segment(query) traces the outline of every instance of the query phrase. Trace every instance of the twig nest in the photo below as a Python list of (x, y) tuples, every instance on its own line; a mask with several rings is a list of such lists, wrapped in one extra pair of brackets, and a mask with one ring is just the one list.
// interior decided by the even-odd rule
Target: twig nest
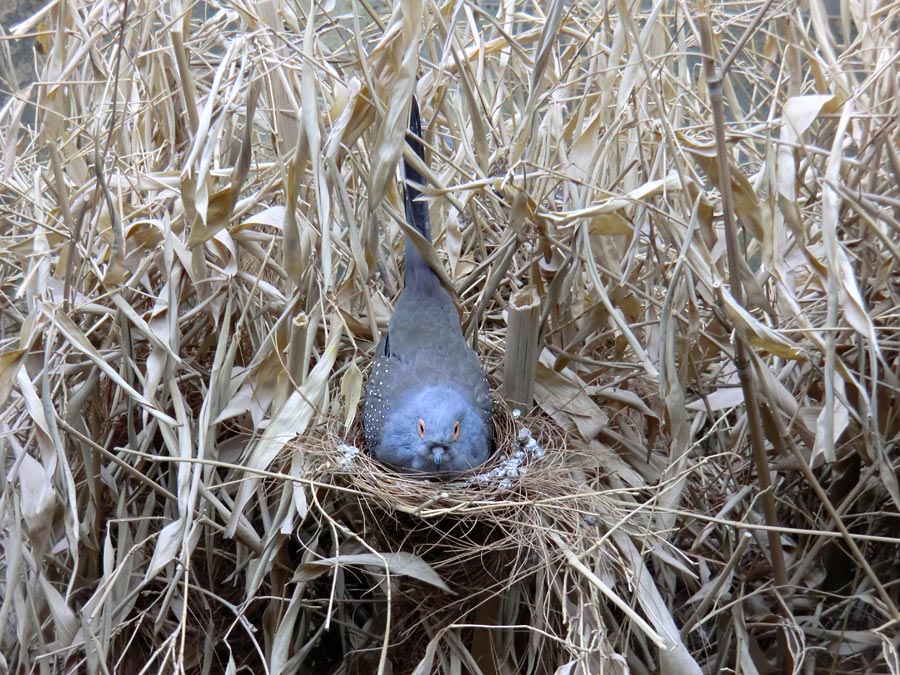
[[(627, 562), (604, 535), (618, 528), (633, 529), (628, 519), (635, 514), (598, 487), (603, 481), (597, 457), (566, 446), (564, 432), (550, 417), (539, 411), (521, 416), (498, 403), (494, 419), (496, 451), (484, 465), (464, 473), (446, 477), (404, 474), (375, 460), (365, 449), (359, 426), (342, 438), (333, 432), (311, 451), (306, 443), (301, 450), (315, 461), (316, 505), (349, 538), (341, 550), (367, 553), (369, 559), (411, 560), (440, 579), (440, 586), (421, 582), (427, 575), (399, 580), (388, 598), (384, 586), (374, 582), (363, 594), (374, 612), (390, 604), (392, 645), (389, 656), (397, 670), (410, 673), (424, 655), (424, 645), (450, 630), (467, 644), (475, 639), (458, 626), (490, 624), (501, 616), (515, 616), (514, 624), (541, 626), (542, 633), (536, 640), (548, 663), (580, 663), (584, 673), (608, 670), (612, 662), (603, 617), (591, 612), (578, 617), (579, 630), (597, 637), (589, 650), (568, 641), (569, 626), (560, 618), (570, 609), (565, 598), (581, 596), (580, 606), (595, 607), (602, 601), (596, 586), (582, 575), (573, 575), (570, 559), (585, 560), (596, 577), (611, 586), (627, 576)], [(569, 595), (559, 596), (556, 579), (567, 578)]]
[(440, 533), (454, 532), (461, 526), (474, 528), (465, 538), (472, 550), (455, 552), (463, 558), (482, 554), (485, 549), (508, 550), (526, 545), (540, 555), (558, 545), (545, 539), (548, 531), (562, 532), (574, 551), (593, 544), (602, 533), (617, 527), (629, 532), (643, 530), (625, 500), (619, 500), (613, 491), (597, 488), (603, 483), (602, 472), (596, 457), (566, 445), (564, 432), (549, 416), (538, 410), (528, 415), (517, 415), (502, 403), (495, 408), (494, 423), (496, 450), (486, 463), (468, 472), (451, 475), (401, 473), (373, 458), (365, 449), (359, 424), (343, 438), (331, 431), (313, 451), (305, 444), (302, 452), (315, 455), (314, 482), (321, 487), (334, 486), (328, 499), (341, 501), (356, 522), (349, 524), (355, 532), (367, 531), (390, 551), (406, 550), (422, 537), (427, 540)]
[(484, 464), (469, 471), (451, 475), (402, 473), (372, 457), (367, 451), (358, 425), (352, 428), (345, 439), (336, 439), (333, 432), (322, 447), (317, 480), (323, 483), (338, 483), (368, 495), (377, 502), (396, 510), (423, 515), (451, 509), (459, 516), (469, 511), (483, 513), (485, 501), (515, 503), (524, 495), (533, 498), (535, 490), (565, 470), (564, 433), (553, 420), (539, 411), (525, 416), (499, 402), (495, 407), (494, 422), (495, 451)]

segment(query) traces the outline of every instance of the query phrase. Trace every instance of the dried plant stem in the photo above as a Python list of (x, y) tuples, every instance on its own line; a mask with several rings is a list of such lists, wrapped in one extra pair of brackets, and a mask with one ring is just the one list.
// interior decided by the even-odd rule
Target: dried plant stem
[(171, 30), (172, 46), (180, 79), (181, 90), (185, 100), (185, 108), (192, 131), (196, 132), (200, 124), (197, 111), (197, 104), (194, 90), (192, 86), (193, 79), (190, 68), (189, 59), (185, 48), (183, 35), (180, 28)]
[[(744, 297), (740, 269), (740, 254), (735, 219), (725, 132), (722, 76), (715, 64), (709, 14), (701, 14), (698, 18), (701, 35), (705, 75), (709, 89), (710, 102), (713, 114), (718, 167), (727, 252), (730, 291), (739, 307), (744, 305)], [(745, 336), (739, 326), (735, 325), (733, 335), (735, 362), (743, 392), (752, 450), (766, 523), (773, 528), (780, 527), (767, 457), (764, 445), (764, 438), (756, 392), (748, 364), (748, 353)], [(778, 593), (788, 593), (788, 583), (780, 534), (775, 530), (768, 530), (768, 537), (773, 575)]]
[(310, 322), (309, 317), (305, 312), (301, 312), (291, 322), (287, 369), (291, 376), (294, 386), (301, 386), (305, 380), (307, 372), (306, 350), (307, 338)]
[(538, 340), (540, 325), (541, 304), (536, 289), (529, 285), (512, 296), (509, 304), (507, 324), (507, 347), (504, 357), (504, 395), (511, 406), (518, 407), (524, 414), (529, 411), (533, 403), (535, 376), (539, 354)]

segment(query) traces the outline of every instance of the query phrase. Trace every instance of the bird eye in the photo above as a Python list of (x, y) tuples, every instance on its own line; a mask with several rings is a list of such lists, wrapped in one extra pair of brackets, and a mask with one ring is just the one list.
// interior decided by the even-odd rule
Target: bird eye
[(425, 422), (422, 418), (418, 418), (418, 432), (420, 437), (424, 439), (425, 431)]
[(454, 426), (453, 435), (453, 441), (456, 441), (458, 439), (460, 431), (460, 422), (456, 421)]

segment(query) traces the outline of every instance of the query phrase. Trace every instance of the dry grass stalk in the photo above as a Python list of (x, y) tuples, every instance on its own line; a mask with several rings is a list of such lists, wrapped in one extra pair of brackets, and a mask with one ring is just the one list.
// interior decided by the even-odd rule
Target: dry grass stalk
[(514, 407), (526, 412), (530, 411), (534, 397), (535, 378), (540, 349), (539, 348), (541, 305), (539, 297), (534, 286), (528, 286), (510, 296), (508, 311), (502, 389), (504, 398)]

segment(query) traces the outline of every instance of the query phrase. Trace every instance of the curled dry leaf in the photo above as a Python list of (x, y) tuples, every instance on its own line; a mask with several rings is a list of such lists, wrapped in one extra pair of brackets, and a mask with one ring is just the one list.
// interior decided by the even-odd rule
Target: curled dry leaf
[(317, 560), (305, 563), (300, 566), (295, 574), (293, 581), (308, 581), (317, 577), (332, 569), (342, 566), (362, 566), (388, 572), (395, 575), (411, 577), (447, 592), (451, 592), (449, 588), (432, 567), (419, 557), (405, 552), (397, 553), (380, 553), (350, 554)]

